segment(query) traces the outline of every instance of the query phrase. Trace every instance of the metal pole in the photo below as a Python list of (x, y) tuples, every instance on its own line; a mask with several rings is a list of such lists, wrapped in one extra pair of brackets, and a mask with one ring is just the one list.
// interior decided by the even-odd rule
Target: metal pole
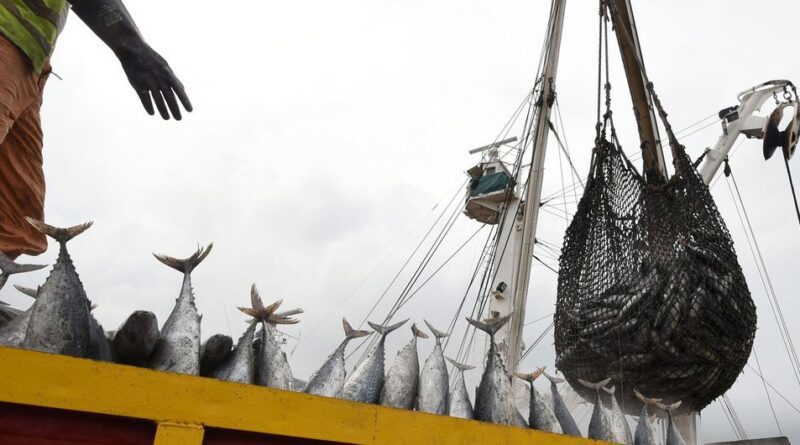
[(533, 159), (530, 170), (523, 216), (522, 246), (513, 300), (513, 314), (509, 328), (508, 363), (511, 372), (515, 371), (521, 353), (522, 333), (525, 317), (525, 311), (531, 272), (531, 265), (540, 205), (545, 156), (549, 132), (549, 125), (552, 107), (555, 99), (555, 85), (560, 52), (566, 0), (552, 0), (551, 20), (548, 26), (548, 40), (541, 84), (542, 89), (535, 121), (534, 134), (532, 141)]

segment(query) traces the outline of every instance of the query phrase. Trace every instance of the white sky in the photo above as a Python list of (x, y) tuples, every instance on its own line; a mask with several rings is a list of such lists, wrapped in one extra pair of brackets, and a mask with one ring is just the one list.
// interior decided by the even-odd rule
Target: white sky
[[(359, 323), (433, 220), (432, 205), (446, 202), (464, 179), (463, 172), (478, 160), (466, 150), (492, 141), (533, 83), (550, 1), (311, 1), (282, 2), (175, 0), (168, 2), (133, 2), (128, 6), (147, 39), (170, 63), (185, 84), (196, 110), (179, 123), (146, 116), (112, 54), (73, 15), (62, 37), (52, 65), (64, 80), (50, 79), (42, 113), (46, 137), (47, 219), (51, 224), (70, 225), (94, 219), (95, 227), (69, 245), (90, 298), (100, 306), (95, 312), (107, 329), (114, 329), (134, 309), (150, 309), (165, 321), (180, 287), (180, 277), (149, 256), (154, 251), (185, 257), (200, 243), (215, 242), (215, 250), (195, 274), (196, 299), (203, 316), (203, 338), (220, 331), (237, 337), (245, 327), (234, 306), (247, 304), (249, 284), (257, 282), (265, 299), (284, 298), (286, 307), (303, 306), (302, 323), (287, 331), (304, 339), (291, 359), (296, 376), (306, 379), (341, 339), (340, 317)], [(800, 7), (796, 2), (772, 0), (769, 5), (743, 0), (638, 1), (634, 4), (647, 67), (677, 130), (735, 103), (736, 92), (774, 77), (800, 81), (800, 66), (794, 46)], [(799, 341), (796, 268), (800, 238), (784, 168), (779, 156), (764, 164), (759, 141), (747, 141), (731, 162), (794, 340)], [(558, 88), (569, 143), (579, 172), (586, 175), (594, 129), (597, 36), (596, 1), (571, 0), (568, 7)], [(724, 178), (712, 190), (732, 233), (760, 315), (756, 346), (766, 378), (797, 406), (800, 394)], [(424, 289), (402, 314), (445, 328), (460, 300), (483, 240), (477, 238)], [(778, 435), (761, 382), (747, 369), (729, 394), (750, 437)], [(616, 118), (624, 146), (633, 151), (638, 144), (617, 53), (612, 47)], [(553, 312), (556, 275), (537, 265), (530, 295), (529, 320)], [(716, 402), (703, 413), (703, 438), (708, 442), (735, 437)], [(800, 414), (771, 394), (783, 433), (800, 442)], [(475, 221), (460, 220), (432, 265), (437, 266), (477, 228)], [(720, 129), (716, 124), (683, 140), (694, 158), (715, 141)], [(541, 239), (560, 245), (566, 221), (545, 213)], [(553, 365), (552, 337), (536, 349), (524, 366)], [(545, 195), (560, 189), (557, 153), (552, 144)], [(382, 317), (409, 277), (404, 274), (377, 313)], [(405, 329), (390, 337), (388, 357), (409, 338)], [(16, 283), (36, 285), (47, 276), (45, 272), (17, 278)], [(8, 286), (2, 298), (16, 305), (29, 305)], [(530, 343), (547, 322), (534, 324), (524, 335)], [(307, 336), (351, 292), (352, 296), (311, 335)], [(430, 348), (429, 341), (420, 347), (423, 360)], [(52, 262), (55, 250), (37, 260)]]

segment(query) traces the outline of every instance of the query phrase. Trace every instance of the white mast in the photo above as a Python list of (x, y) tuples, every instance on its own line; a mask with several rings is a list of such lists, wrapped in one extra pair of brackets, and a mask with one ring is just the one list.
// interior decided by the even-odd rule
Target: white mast
[(511, 372), (516, 370), (516, 363), (521, 353), (522, 335), (529, 284), (531, 277), (531, 266), (539, 213), (544, 169), (544, 163), (549, 132), (549, 126), (552, 108), (555, 100), (555, 85), (560, 52), (566, 0), (553, 0), (548, 28), (546, 52), (541, 80), (541, 92), (533, 121), (532, 146), (533, 159), (530, 170), (525, 201), (523, 205), (523, 221), (519, 261), (513, 279), (515, 283), (513, 296), (511, 302), (513, 314), (508, 332), (508, 365)]

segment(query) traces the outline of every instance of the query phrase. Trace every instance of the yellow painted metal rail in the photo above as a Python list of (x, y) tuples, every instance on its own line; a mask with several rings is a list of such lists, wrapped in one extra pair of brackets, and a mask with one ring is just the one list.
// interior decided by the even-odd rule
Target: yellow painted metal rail
[(158, 426), (155, 438), (156, 445), (199, 444), (203, 442), (204, 428), (218, 428), (311, 440), (318, 440), (349, 444), (556, 444), (590, 444), (599, 442), (566, 436), (544, 433), (522, 428), (508, 427), (358, 403), (266, 388), (253, 385), (244, 385), (69, 357), (0, 347), (0, 402), (140, 419), (155, 422)]

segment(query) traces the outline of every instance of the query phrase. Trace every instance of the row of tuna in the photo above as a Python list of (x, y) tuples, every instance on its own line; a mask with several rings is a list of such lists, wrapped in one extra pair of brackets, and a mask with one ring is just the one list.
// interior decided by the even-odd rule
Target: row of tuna
[[(294, 378), (286, 356), (281, 347), (277, 325), (298, 323), (293, 316), (302, 313), (301, 309), (278, 312), (281, 301), (265, 306), (254, 284), (251, 290), (251, 308), (238, 308), (253, 319), (234, 347), (231, 337), (216, 334), (201, 345), (200, 334), (201, 316), (196, 309), (190, 274), (209, 254), (213, 245), (201, 248), (186, 260), (155, 254), (159, 261), (183, 274), (183, 282), (175, 306), (160, 330), (154, 313), (136, 310), (116, 331), (105, 332), (92, 313), (92, 307), (67, 250), (67, 242), (90, 227), (91, 223), (64, 229), (58, 228), (30, 219), (30, 223), (38, 230), (54, 239), (59, 245), (58, 258), (45, 283), (35, 290), (16, 286), (19, 290), (35, 299), (33, 305), (25, 312), (0, 303), (0, 345), (121, 363), (192, 375), (202, 375), (233, 382), (258, 385), (399, 408), (509, 425), (527, 426), (545, 431), (580, 436), (580, 431), (555, 386), (563, 380), (545, 374), (542, 369), (530, 374), (517, 374), (530, 384), (530, 411), (527, 423), (514, 406), (511, 377), (503, 361), (503, 355), (493, 336), (509, 319), (511, 315), (482, 321), (469, 319), (469, 323), (491, 336), (483, 374), (472, 405), (462, 374), (473, 367), (448, 359), (457, 370), (451, 386), (441, 342), (447, 335), (425, 321), (437, 344), (420, 369), (416, 340), (429, 337), (413, 323), (411, 341), (400, 350), (390, 369), (385, 373), (385, 343), (387, 335), (404, 325), (408, 320), (389, 325), (368, 324), (380, 337), (375, 346), (348, 377), (345, 367), (345, 348), (350, 340), (367, 336), (372, 332), (354, 329), (343, 319), (345, 338), (306, 384)], [(599, 393), (608, 382), (584, 383), (596, 391), (595, 405), (587, 437), (621, 443), (652, 445), (659, 442), (647, 408), (648, 404), (661, 406), (668, 411), (676, 406), (660, 405), (660, 400), (641, 399), (646, 403), (633, 436), (611, 390), (611, 411), (605, 409)], [(12, 274), (37, 270), (45, 266), (18, 265), (0, 253), (0, 289)], [(542, 374), (550, 380), (551, 398), (545, 398), (538, 394), (533, 383)], [(683, 444), (669, 414), (670, 423), (667, 445)]]

